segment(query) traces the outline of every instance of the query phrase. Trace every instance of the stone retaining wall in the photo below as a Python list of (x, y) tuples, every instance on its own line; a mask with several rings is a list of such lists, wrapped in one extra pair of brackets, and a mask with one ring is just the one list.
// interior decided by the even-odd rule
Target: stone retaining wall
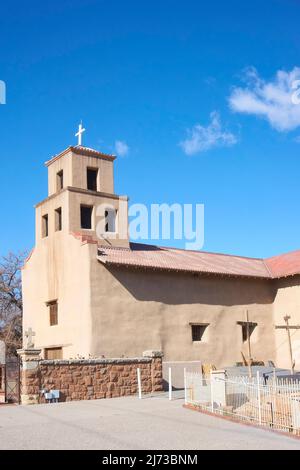
[(23, 350), (19, 351), (22, 360), (21, 384), (22, 388), (21, 399), (22, 404), (41, 403), (45, 401), (40, 390), (60, 390), (60, 401), (95, 399), (116, 397), (132, 395), (138, 393), (137, 376), (137, 368), (140, 368), (141, 374), (142, 392), (147, 393), (162, 391), (162, 354), (158, 351), (146, 351), (141, 358), (95, 359), (87, 360), (40, 360), (40, 350)]

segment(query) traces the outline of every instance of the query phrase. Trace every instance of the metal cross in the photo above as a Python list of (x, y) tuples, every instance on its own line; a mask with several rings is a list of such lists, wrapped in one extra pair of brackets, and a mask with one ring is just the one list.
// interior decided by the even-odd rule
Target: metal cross
[(25, 332), (25, 336), (27, 339), (27, 349), (31, 349), (35, 347), (34, 346), (33, 337), (34, 337), (36, 333), (33, 331), (31, 327)]
[(81, 146), (82, 144), (82, 135), (85, 131), (86, 130), (82, 125), (82, 120), (81, 123), (79, 125), (79, 129), (77, 133), (76, 132), (75, 136), (78, 137), (78, 146)]

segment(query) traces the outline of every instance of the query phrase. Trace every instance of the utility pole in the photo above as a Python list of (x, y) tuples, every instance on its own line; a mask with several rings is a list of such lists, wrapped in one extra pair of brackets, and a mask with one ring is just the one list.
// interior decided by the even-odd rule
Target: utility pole
[(291, 365), (291, 374), (294, 375), (295, 367), (295, 362), (293, 359), (293, 354), (292, 347), (290, 330), (293, 329), (298, 330), (296, 329), (300, 329), (300, 325), (291, 325), (289, 324), (290, 316), (286, 315), (287, 316), (284, 316), (285, 325), (279, 325), (275, 326), (275, 329), (285, 329), (287, 332), (289, 348), (290, 361)]

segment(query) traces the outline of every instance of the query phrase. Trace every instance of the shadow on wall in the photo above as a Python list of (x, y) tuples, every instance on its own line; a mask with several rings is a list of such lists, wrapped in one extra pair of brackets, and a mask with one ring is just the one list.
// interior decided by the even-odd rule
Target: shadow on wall
[(293, 287), (298, 286), (300, 285), (300, 277), (299, 275), (295, 275), (295, 276), (288, 277), (276, 280), (276, 289)]
[(213, 275), (202, 275), (196, 274), (147, 270), (128, 269), (121, 267), (105, 267), (134, 298), (140, 301), (156, 301), (168, 305), (193, 304), (202, 304), (227, 306), (257, 304), (273, 304), (276, 293), (276, 287), (271, 281), (260, 279), (224, 277)]

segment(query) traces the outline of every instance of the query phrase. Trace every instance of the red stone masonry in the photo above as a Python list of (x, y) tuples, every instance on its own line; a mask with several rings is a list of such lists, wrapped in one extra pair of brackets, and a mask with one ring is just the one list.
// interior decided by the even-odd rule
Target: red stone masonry
[[(148, 393), (162, 391), (162, 354), (158, 352), (148, 351), (142, 358), (101, 359), (79, 360), (38, 360), (36, 368), (30, 366), (23, 356), (22, 388), (23, 403), (42, 403), (46, 401), (40, 393), (42, 389), (60, 391), (60, 401), (82, 400), (108, 398), (126, 396), (137, 394), (138, 390), (137, 377), (137, 368), (140, 368), (141, 373), (142, 393)], [(152, 353), (152, 358), (146, 355)]]

